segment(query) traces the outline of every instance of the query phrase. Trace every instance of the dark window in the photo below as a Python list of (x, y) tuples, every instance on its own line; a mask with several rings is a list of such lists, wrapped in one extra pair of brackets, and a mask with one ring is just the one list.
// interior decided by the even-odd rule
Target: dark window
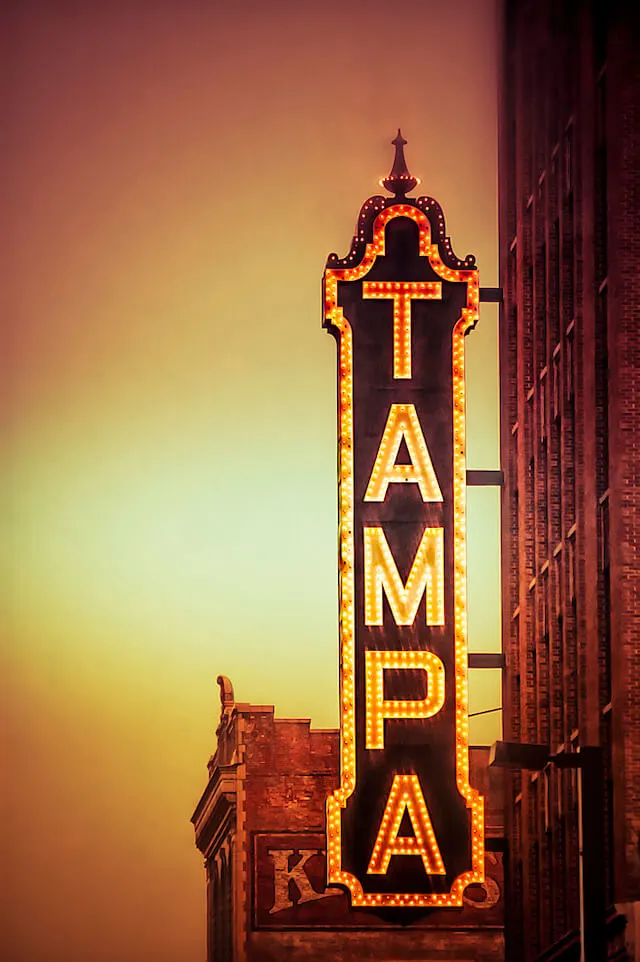
[(606, 62), (607, 55), (608, 35), (608, 0), (595, 0), (594, 7), (593, 29), (594, 53), (594, 64), (596, 72), (600, 72)]
[(600, 703), (601, 708), (605, 707), (611, 700), (612, 693), (611, 682), (611, 597), (609, 507), (608, 495), (604, 495), (600, 500), (598, 508), (598, 540), (599, 558), (598, 591), (599, 647), (599, 669)]
[(600, 497), (608, 487), (609, 481), (609, 364), (608, 341), (608, 286), (605, 281), (602, 286), (596, 302), (596, 441), (597, 448), (596, 463), (597, 492)]
[(565, 364), (565, 372), (566, 394), (567, 399), (572, 401), (574, 396), (574, 382), (575, 378), (574, 363), (574, 338), (573, 329), (566, 335)]
[(539, 417), (540, 441), (544, 444), (547, 439), (547, 428), (546, 421), (547, 413), (546, 409), (547, 379), (546, 373), (540, 378), (539, 391)]
[(557, 618), (562, 616), (563, 609), (562, 570), (562, 553), (560, 550), (554, 559), (554, 608)]
[(573, 127), (570, 123), (566, 131), (564, 141), (564, 165), (564, 191), (565, 195), (571, 194), (573, 189)]
[(576, 596), (575, 592), (576, 584), (576, 562), (575, 539), (575, 534), (567, 539), (567, 592), (569, 600), (574, 601)]
[(561, 415), (561, 398), (562, 394), (561, 389), (560, 358), (560, 352), (557, 350), (553, 357), (552, 368), (552, 416), (554, 420), (559, 420)]
[(607, 124), (606, 109), (607, 92), (606, 83), (606, 71), (603, 70), (596, 84), (595, 99), (595, 137), (596, 141), (595, 152), (595, 254), (596, 284), (600, 284), (607, 275), (608, 224), (607, 219), (608, 200), (607, 181), (607, 145), (606, 128)]
[(560, 331), (560, 293), (561, 273), (560, 250), (560, 223), (557, 216), (553, 223), (551, 233), (551, 242), (549, 254), (550, 266), (549, 312), (551, 323), (551, 343), (555, 345), (559, 339)]

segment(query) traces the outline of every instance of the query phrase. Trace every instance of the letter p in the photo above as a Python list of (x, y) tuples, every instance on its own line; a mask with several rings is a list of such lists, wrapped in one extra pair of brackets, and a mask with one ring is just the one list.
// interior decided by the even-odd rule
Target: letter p
[[(444, 705), (445, 695), (445, 672), (443, 662), (432, 652), (422, 650), (416, 651), (404, 650), (400, 651), (366, 650), (365, 655), (366, 695), (366, 735), (365, 748), (370, 749), (382, 749), (384, 745), (384, 719), (422, 719), (431, 717), (439, 712)], [(391, 669), (422, 669), (426, 674), (427, 687), (426, 698), (417, 700), (384, 700), (384, 672)]]

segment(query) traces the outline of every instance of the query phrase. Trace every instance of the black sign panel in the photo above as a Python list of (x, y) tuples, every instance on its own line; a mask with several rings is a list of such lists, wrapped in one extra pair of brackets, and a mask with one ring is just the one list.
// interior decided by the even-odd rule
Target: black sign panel
[(326, 325), (338, 342), (340, 644), (341, 648), (341, 786), (327, 801), (328, 882), (348, 888), (353, 906), (435, 907), (462, 906), (465, 886), (484, 882), (483, 799), (469, 784), (467, 673), (465, 499), (464, 336), (477, 320), (479, 285), (474, 259), (457, 260), (445, 235), (441, 208), (430, 198), (399, 202), (375, 196), (364, 205), (350, 254), (341, 261), (332, 254), (325, 273)]

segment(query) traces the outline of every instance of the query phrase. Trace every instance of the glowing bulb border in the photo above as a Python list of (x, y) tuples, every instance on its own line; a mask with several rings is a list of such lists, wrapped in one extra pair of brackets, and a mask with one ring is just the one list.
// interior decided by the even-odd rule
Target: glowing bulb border
[[(341, 268), (327, 267), (324, 276), (325, 318), (339, 333), (339, 614), (341, 670), (340, 786), (326, 799), (328, 885), (337, 884), (349, 888), (352, 906), (461, 907), (465, 888), (471, 884), (484, 882), (484, 799), (469, 783), (468, 703), (468, 656), (466, 602), (466, 503), (464, 334), (478, 321), (479, 275), (477, 268), (449, 268), (441, 259), (438, 243), (431, 243), (431, 224), (425, 212), (406, 203), (384, 207), (374, 219), (372, 241), (366, 245), (360, 264)], [(341, 846), (341, 812), (356, 785), (355, 718), (355, 632), (354, 589), (353, 344), (351, 325), (337, 302), (338, 282), (361, 280), (385, 251), (385, 228), (396, 217), (408, 217), (419, 227), (419, 254), (426, 257), (437, 276), (451, 282), (465, 282), (467, 286), (466, 304), (453, 328), (453, 478), (455, 638), (455, 660), (456, 785), (471, 812), (471, 870), (462, 873), (453, 880), (449, 893), (365, 893), (358, 878), (342, 869)]]

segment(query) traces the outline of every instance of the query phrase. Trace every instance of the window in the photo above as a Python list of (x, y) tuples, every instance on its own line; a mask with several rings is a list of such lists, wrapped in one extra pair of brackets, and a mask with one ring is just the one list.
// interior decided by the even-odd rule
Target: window
[(574, 327), (572, 322), (567, 331), (565, 345), (565, 372), (566, 394), (568, 400), (572, 401), (574, 397), (574, 346)]
[(561, 384), (560, 361), (560, 346), (558, 345), (554, 352), (552, 363), (552, 416), (555, 421), (559, 421), (561, 414)]
[(576, 587), (576, 561), (575, 538), (575, 532), (567, 539), (567, 590), (569, 601), (575, 601), (576, 595), (575, 591)]
[(611, 588), (610, 565), (610, 532), (609, 503), (608, 492), (599, 500), (598, 509), (598, 553), (599, 557), (598, 590), (599, 652), (599, 670), (600, 704), (601, 709), (610, 703), (612, 695), (611, 680)]
[(538, 586), (538, 609), (537, 614), (539, 639), (548, 642), (549, 631), (548, 616), (548, 567), (543, 573), (539, 579)]
[(596, 420), (597, 462), (596, 467), (598, 496), (602, 495), (609, 485), (609, 365), (608, 338), (608, 287), (606, 279), (600, 288), (596, 304)]
[(572, 150), (573, 126), (570, 121), (565, 134), (564, 145), (564, 161), (563, 168), (564, 192), (566, 196), (571, 195), (573, 188), (573, 161)]
[(600, 284), (607, 275), (607, 247), (608, 215), (607, 180), (607, 149), (606, 128), (607, 124), (606, 109), (607, 96), (606, 83), (606, 70), (603, 70), (597, 80), (595, 94), (595, 136), (596, 142), (594, 160), (595, 184), (595, 255), (596, 284)]
[(561, 549), (556, 551), (553, 561), (554, 575), (554, 608), (556, 616), (560, 619), (562, 617), (563, 607), (562, 600), (563, 596), (562, 587), (562, 553), (561, 546), (558, 547)]

